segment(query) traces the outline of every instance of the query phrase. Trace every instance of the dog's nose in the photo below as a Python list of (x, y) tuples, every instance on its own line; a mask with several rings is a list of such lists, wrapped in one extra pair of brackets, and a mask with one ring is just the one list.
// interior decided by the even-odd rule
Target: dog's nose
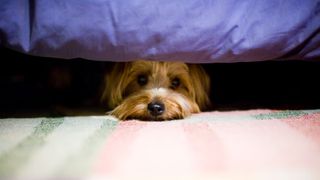
[(152, 116), (158, 116), (162, 114), (163, 114), (163, 113), (165, 109), (165, 107), (163, 103), (157, 102), (153, 102), (149, 103), (147, 108), (148, 108), (149, 111)]

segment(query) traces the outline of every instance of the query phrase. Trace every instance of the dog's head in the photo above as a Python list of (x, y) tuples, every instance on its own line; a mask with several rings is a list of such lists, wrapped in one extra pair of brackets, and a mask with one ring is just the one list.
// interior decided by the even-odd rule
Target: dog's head
[(187, 64), (180, 62), (164, 62), (144, 61), (140, 60), (138, 61), (123, 63), (116, 63), (111, 72), (107, 73), (105, 79), (105, 83), (101, 100), (107, 102), (109, 107), (113, 110), (109, 113), (122, 120), (129, 119), (156, 120), (182, 119), (193, 113), (197, 113), (206, 108), (210, 105), (208, 96), (209, 88), (209, 78), (203, 69), (198, 65)]

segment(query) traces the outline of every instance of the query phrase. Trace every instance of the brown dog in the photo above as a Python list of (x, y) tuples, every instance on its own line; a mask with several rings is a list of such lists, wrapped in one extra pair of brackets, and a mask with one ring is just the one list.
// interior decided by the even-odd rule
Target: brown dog
[(122, 120), (130, 119), (151, 120), (162, 120), (181, 119), (205, 109), (211, 104), (208, 97), (210, 82), (208, 76), (200, 65), (188, 64), (181, 62), (159, 62), (139, 60), (138, 61), (123, 63), (116, 63), (111, 72), (106, 74), (103, 92), (101, 100), (107, 103), (109, 108), (114, 109), (109, 113)]

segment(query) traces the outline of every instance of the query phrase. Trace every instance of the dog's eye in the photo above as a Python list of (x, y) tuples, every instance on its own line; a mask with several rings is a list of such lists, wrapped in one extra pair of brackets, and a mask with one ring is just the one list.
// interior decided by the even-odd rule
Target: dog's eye
[(179, 78), (174, 78), (171, 82), (171, 84), (170, 88), (175, 89), (179, 87), (180, 85), (180, 79)]
[(148, 77), (145, 75), (139, 75), (137, 79), (138, 84), (141, 86), (146, 85), (148, 81)]

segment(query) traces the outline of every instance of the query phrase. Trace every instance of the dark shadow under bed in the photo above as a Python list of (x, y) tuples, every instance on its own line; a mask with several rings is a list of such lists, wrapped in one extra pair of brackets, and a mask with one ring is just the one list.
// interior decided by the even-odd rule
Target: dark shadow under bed
[[(38, 57), (23, 54), (4, 48), (0, 48), (0, 117), (24, 117), (47, 116), (64, 116), (63, 108), (68, 107), (84, 114), (104, 114), (106, 110), (99, 102), (99, 91), (104, 72), (113, 64), (109, 62), (102, 62), (79, 59), (74, 59), (70, 60)], [(320, 108), (320, 90), (319, 86), (320, 78), (320, 62), (300, 61), (290, 60), (292, 61), (268, 61), (243, 63), (209, 64), (205, 64), (205, 68), (211, 77), (211, 98), (213, 105), (213, 110), (239, 110), (265, 108), (274, 109), (313, 109)], [(55, 78), (60, 78), (61, 76), (65, 79), (62, 84), (55, 84)]]

